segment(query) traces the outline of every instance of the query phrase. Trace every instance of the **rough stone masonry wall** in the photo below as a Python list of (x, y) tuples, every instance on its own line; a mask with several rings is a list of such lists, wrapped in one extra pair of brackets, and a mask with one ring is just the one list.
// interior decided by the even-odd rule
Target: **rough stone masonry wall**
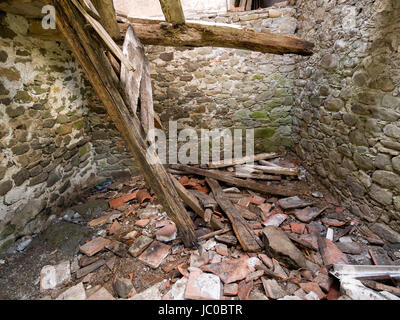
[[(193, 49), (147, 46), (147, 53), (151, 63), (151, 71), (153, 82), (154, 106), (166, 129), (170, 120), (178, 120), (178, 129), (189, 128), (202, 129), (227, 128), (235, 129), (255, 128), (255, 143), (257, 152), (276, 150), (290, 146), (291, 122), (290, 111), (294, 101), (292, 94), (295, 67), (293, 55), (280, 56), (243, 50), (219, 48), (197, 48)], [(259, 31), (264, 30), (286, 34), (294, 34), (297, 27), (295, 16), (296, 11), (292, 6), (273, 10), (263, 9), (249, 12), (231, 13), (220, 15), (205, 15), (196, 19), (212, 22), (239, 24)]]
[(298, 58), (295, 86), (296, 106), (292, 109), (293, 121), (293, 144), (297, 153), (311, 171), (322, 177), (325, 184), (337, 192), (352, 213), (370, 222), (382, 222), (400, 233), (400, 33), (400, 2), (396, 0), (357, 0), (328, 0), (306, 1), (298, 1), (299, 23), (299, 36), (315, 43), (315, 54), (309, 58)]
[(9, 246), (19, 237), (35, 233), (45, 228), (49, 216), (70, 202), (86, 187), (105, 177), (128, 175), (134, 166), (115, 129), (95, 95), (78, 64), (65, 44), (26, 37), (28, 22), (22, 16), (6, 15), (0, 12), (0, 200), (0, 251)]

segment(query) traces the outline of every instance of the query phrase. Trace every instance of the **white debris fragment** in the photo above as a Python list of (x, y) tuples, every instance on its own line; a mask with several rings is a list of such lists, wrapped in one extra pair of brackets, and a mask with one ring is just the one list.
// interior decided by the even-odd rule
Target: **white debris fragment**
[(334, 233), (333, 229), (329, 228), (327, 230), (326, 238), (331, 241), (333, 241)]
[(53, 289), (58, 287), (70, 281), (71, 280), (70, 267), (70, 261), (66, 261), (54, 266), (49, 265), (42, 268), (40, 275), (40, 291), (44, 290)]
[(342, 295), (347, 295), (353, 300), (388, 300), (384, 296), (364, 286), (360, 281), (350, 277), (343, 277), (340, 282), (340, 290)]

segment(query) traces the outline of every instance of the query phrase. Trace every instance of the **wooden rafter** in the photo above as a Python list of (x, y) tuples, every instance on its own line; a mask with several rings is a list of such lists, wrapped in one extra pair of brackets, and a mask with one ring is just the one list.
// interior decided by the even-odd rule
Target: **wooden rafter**
[(174, 25), (180, 25), (185, 23), (185, 17), (183, 12), (182, 5), (180, 0), (159, 0), (161, 5), (162, 10), (165, 17), (166, 21)]
[[(243, 49), (265, 53), (282, 54), (288, 54), (311, 55), (313, 50), (314, 44), (310, 42), (299, 38), (295, 36), (271, 33), (269, 32), (258, 32), (235, 25), (208, 23), (197, 21), (186, 21), (186, 24), (176, 27), (169, 27), (165, 25), (165, 21), (150, 19), (121, 18), (124, 22), (120, 22), (119, 26), (122, 34), (126, 34), (127, 28), (131, 25), (140, 40), (144, 45), (177, 46), (175, 47), (221, 47)], [(36, 20), (31, 20), (29, 31), (29, 35), (61, 41), (63, 40), (60, 33), (56, 30), (44, 30), (41, 26), (41, 22)]]
[(186, 21), (185, 24), (175, 28), (166, 26), (161, 20), (150, 20), (129, 18), (125, 24), (120, 24), (123, 34), (129, 25), (133, 27), (135, 32), (144, 44), (167, 46), (194, 47), (203, 47), (207, 46), (243, 49), (265, 53), (282, 54), (292, 53), (302, 55), (311, 55), (314, 44), (308, 41), (303, 40), (295, 36), (271, 33), (269, 32), (259, 32), (236, 25), (217, 23), (212, 23), (197, 21)]
[(143, 136), (143, 129), (137, 116), (129, 111), (124, 92), (113, 76), (114, 71), (105, 54), (103, 44), (85, 27), (86, 21), (70, 0), (51, 0), (58, 13), (57, 25), (68, 42), (97, 94), (103, 103), (106, 109), (140, 168), (148, 184), (155, 192), (169, 216), (175, 223), (182, 240), (187, 247), (193, 246), (196, 241), (193, 223), (182, 202), (168, 174), (161, 163), (156, 153), (148, 153), (148, 146)]
[(121, 35), (117, 21), (116, 16), (113, 0), (91, 0), (93, 4), (100, 16), (100, 21), (105, 29), (110, 35), (114, 40), (121, 40)]

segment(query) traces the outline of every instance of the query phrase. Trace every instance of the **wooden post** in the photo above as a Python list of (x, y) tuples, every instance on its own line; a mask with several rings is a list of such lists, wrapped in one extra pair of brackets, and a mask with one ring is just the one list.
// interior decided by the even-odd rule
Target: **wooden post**
[(147, 151), (148, 147), (143, 135), (143, 129), (136, 115), (130, 113), (126, 102), (121, 94), (122, 90), (112, 77), (113, 69), (104, 53), (104, 49), (85, 27), (85, 21), (79, 12), (69, 0), (51, 0), (57, 12), (57, 25), (68, 42), (79, 61), (92, 85), (108, 112), (139, 166), (147, 182), (158, 196), (170, 218), (174, 221), (185, 246), (190, 247), (194, 245), (196, 241), (193, 224), (168, 174), (155, 153), (151, 154), (152, 159), (148, 162)]

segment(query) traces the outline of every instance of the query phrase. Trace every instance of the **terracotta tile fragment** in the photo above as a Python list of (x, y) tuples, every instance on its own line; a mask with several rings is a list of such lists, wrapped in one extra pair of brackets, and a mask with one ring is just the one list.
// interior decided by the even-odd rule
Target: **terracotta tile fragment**
[(137, 258), (154, 269), (158, 267), (168, 255), (170, 250), (171, 246), (165, 244), (158, 241), (155, 241)]
[(80, 251), (88, 256), (92, 256), (97, 253), (104, 249), (111, 241), (109, 239), (101, 238), (103, 237), (98, 237), (88, 242), (82, 246), (80, 246)]

